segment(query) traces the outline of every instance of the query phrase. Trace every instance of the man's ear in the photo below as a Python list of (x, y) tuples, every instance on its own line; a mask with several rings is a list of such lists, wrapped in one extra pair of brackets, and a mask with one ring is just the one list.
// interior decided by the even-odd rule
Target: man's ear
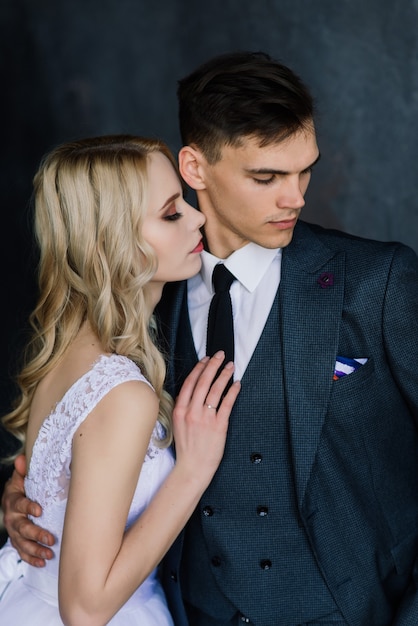
[(201, 152), (197, 149), (188, 145), (181, 148), (178, 156), (178, 160), (180, 173), (185, 182), (194, 190), (202, 190), (206, 188), (204, 180), (204, 171), (203, 164), (205, 160)]

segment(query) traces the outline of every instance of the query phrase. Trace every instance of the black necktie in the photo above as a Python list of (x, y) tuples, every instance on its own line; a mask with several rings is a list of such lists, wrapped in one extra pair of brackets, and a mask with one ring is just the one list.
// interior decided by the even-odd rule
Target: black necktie
[(217, 264), (213, 270), (212, 279), (215, 293), (210, 304), (207, 331), (207, 355), (212, 356), (219, 350), (225, 351), (225, 363), (234, 359), (234, 339), (232, 309), (231, 299), (229, 291), (231, 285), (235, 278), (223, 264)]

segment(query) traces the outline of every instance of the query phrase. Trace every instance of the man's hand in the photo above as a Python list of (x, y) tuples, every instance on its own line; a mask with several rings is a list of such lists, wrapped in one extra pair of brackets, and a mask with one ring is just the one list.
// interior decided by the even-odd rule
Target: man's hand
[(28, 519), (28, 514), (38, 518), (42, 512), (40, 505), (26, 498), (24, 488), (24, 479), (26, 472), (26, 459), (25, 455), (19, 455), (15, 461), (15, 469), (10, 479), (5, 486), (2, 501), (2, 506), (4, 513), (4, 524), (11, 541), (22, 559), (33, 566), (40, 567), (45, 566), (45, 560), (53, 558), (53, 551), (45, 546), (52, 546), (55, 542), (52, 534), (36, 525)]

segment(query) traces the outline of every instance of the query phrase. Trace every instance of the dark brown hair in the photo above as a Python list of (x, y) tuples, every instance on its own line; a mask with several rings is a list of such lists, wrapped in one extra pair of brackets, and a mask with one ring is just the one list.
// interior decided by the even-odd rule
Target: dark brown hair
[(202, 65), (178, 82), (179, 120), (183, 145), (194, 145), (202, 151), (208, 161), (212, 164), (221, 158), (221, 150), (224, 145), (238, 146), (243, 138), (251, 136), (259, 138), (260, 146), (282, 141), (299, 130), (312, 129), (313, 113), (313, 99), (308, 89), (294, 72), (284, 65), (262, 52), (235, 52), (215, 57)]

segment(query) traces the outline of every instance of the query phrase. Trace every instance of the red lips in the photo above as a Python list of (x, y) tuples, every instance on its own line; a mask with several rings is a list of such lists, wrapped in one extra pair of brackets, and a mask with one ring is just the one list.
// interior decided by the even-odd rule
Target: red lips
[(193, 249), (192, 253), (199, 253), (203, 251), (203, 249), (204, 249), (202, 240), (201, 239), (197, 246)]

